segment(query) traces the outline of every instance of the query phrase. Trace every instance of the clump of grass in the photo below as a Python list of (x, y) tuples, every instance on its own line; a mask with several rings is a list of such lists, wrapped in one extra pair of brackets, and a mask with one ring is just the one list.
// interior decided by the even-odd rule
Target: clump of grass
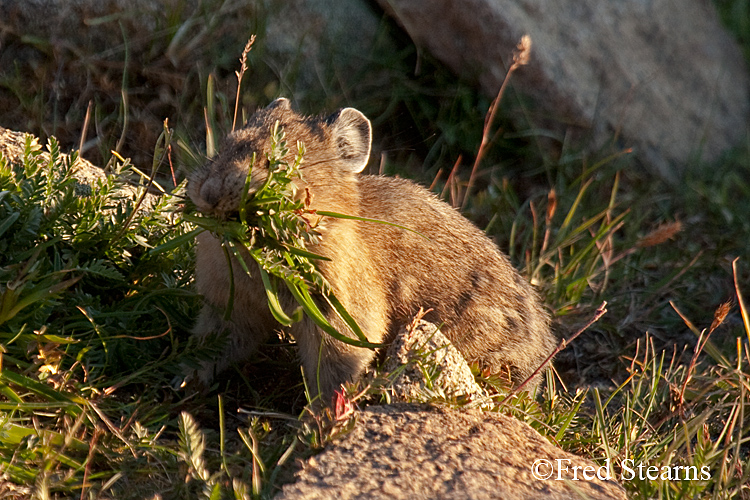
[[(286, 432), (283, 437), (276, 437), (270, 423), (261, 421), (258, 417), (252, 417), (246, 426), (237, 426), (234, 441), (230, 446), (225, 426), (224, 408), (219, 398), (219, 436), (209, 436), (209, 432), (201, 428), (195, 418), (188, 412), (181, 412), (179, 416), (179, 433), (176, 451), (182, 478), (170, 493), (180, 498), (233, 498), (237, 500), (248, 500), (252, 498), (270, 498), (275, 493), (276, 481), (280, 468), (292, 455), (299, 444), (293, 432)], [(219, 445), (218, 453), (209, 451), (208, 442)]]
[[(750, 469), (747, 459), (747, 444), (750, 440), (750, 421), (747, 416), (749, 373), (746, 366), (750, 359), (746, 348), (738, 338), (736, 354), (728, 357), (713, 346), (708, 338), (726, 316), (726, 308), (719, 308), (711, 329), (698, 331), (688, 322), (698, 339), (689, 363), (680, 362), (678, 353), (668, 358), (665, 352), (657, 353), (648, 338), (640, 344), (632, 359), (629, 378), (603, 402), (595, 389), (596, 416), (593, 422), (594, 449), (586, 450), (592, 455), (610, 459), (615, 465), (625, 460), (657, 467), (659, 472), (650, 476), (623, 470), (628, 480), (623, 482), (636, 498), (741, 498), (747, 494)], [(684, 466), (700, 471), (686, 478)], [(701, 355), (704, 349), (709, 355), (702, 360)], [(684, 467), (680, 474), (675, 466)]]
[[(22, 163), (16, 164), (0, 157), (0, 349), (2, 353), (0, 420), (0, 465), (7, 481), (29, 486), (36, 495), (90, 488), (88, 480), (97, 476), (102, 493), (120, 478), (114, 466), (108, 473), (92, 472), (93, 461), (116, 464), (115, 450), (137, 453), (126, 429), (130, 424), (115, 424), (111, 416), (131, 413), (134, 408), (122, 388), (160, 379), (170, 373), (153, 368), (177, 367), (176, 354), (169, 347), (179, 345), (174, 329), (186, 329), (197, 303), (187, 287), (192, 259), (189, 247), (183, 245), (155, 257), (147, 251), (164, 237), (184, 230), (171, 224), (177, 208), (176, 197), (164, 196), (148, 209), (137, 209), (140, 191), (133, 191), (124, 174), (131, 170), (128, 164), (117, 165), (116, 174), (84, 187), (76, 177), (77, 154), (62, 155), (54, 138), (49, 141), (46, 153), (27, 135)], [(117, 393), (125, 399), (119, 402), (110, 396)]]

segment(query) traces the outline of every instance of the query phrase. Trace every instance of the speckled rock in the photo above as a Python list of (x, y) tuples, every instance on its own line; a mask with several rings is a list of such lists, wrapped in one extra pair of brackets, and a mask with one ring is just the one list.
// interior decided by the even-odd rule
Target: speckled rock
[[(324, 451), (301, 464), (294, 483), (285, 485), (275, 500), (380, 500), (418, 499), (433, 500), (477, 500), (494, 499), (511, 500), (626, 499), (624, 491), (614, 480), (602, 480), (595, 476), (590, 480), (573, 479), (573, 467), (589, 467), (588, 471), (599, 471), (599, 476), (607, 477), (606, 472), (590, 461), (558, 449), (528, 425), (509, 416), (476, 410), (452, 410), (409, 404), (370, 407), (358, 414), (355, 428), (342, 439), (330, 445)], [(539, 464), (541, 460), (562, 461), (568, 470), (558, 472)], [(552, 471), (552, 478), (540, 479)]]
[(392, 385), (389, 389), (394, 401), (425, 402), (435, 398), (452, 399), (462, 399), (476, 405), (480, 405), (487, 395), (476, 382), (470, 368), (462, 355), (434, 324), (419, 319), (409, 326), (403, 326), (388, 349), (382, 371), (393, 375)]

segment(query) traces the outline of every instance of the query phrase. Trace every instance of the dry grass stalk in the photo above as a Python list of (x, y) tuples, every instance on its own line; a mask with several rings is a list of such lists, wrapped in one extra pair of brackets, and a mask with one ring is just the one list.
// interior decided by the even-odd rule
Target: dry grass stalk
[(592, 318), (582, 327), (567, 339), (563, 338), (560, 342), (557, 347), (537, 368), (526, 380), (509, 392), (505, 398), (499, 404), (498, 409), (510, 402), (512, 397), (521, 392), (526, 385), (544, 369), (548, 366), (556, 355), (563, 350), (574, 340), (595, 323), (603, 316), (607, 313), (607, 303), (605, 300), (595, 312)]
[(450, 203), (454, 208), (458, 208), (460, 188), (457, 181), (457, 173), (462, 160), (462, 155), (459, 155), (449, 175), (443, 190), (441, 194), (441, 198), (445, 199), (447, 193), (450, 192)]
[(716, 309), (712, 323), (708, 331), (703, 330), (698, 333), (696, 328), (693, 323), (689, 321), (685, 315), (678, 309), (674, 303), (670, 301), (670, 304), (689, 328), (694, 332), (698, 334), (698, 340), (695, 346), (693, 355), (689, 364), (684, 382), (680, 391), (678, 399), (678, 405), (680, 414), (684, 416), (685, 404), (685, 393), (688, 385), (694, 374), (698, 359), (709, 340), (709, 338), (716, 328), (722, 324), (731, 308), (731, 302), (726, 302), (722, 304)]
[(88, 129), (92, 112), (93, 100), (89, 100), (82, 128), (80, 137), (78, 150), (80, 156), (83, 152), (83, 149), (86, 139)]
[[(609, 268), (615, 263), (624, 258), (636, 252), (640, 249), (659, 245), (673, 238), (677, 234), (682, 231), (682, 225), (679, 220), (674, 222), (664, 223), (660, 225), (655, 229), (644, 236), (638, 239), (634, 246), (616, 255), (612, 256), (612, 252), (609, 252), (608, 259), (605, 263), (605, 267)], [(622, 223), (612, 230), (612, 234), (622, 227)], [(598, 248), (604, 253), (601, 246), (597, 243)], [(690, 266), (696, 261), (694, 259)], [(680, 275), (686, 271), (682, 270)]]
[(733, 260), (732, 265), (735, 288), (738, 304), (740, 308), (742, 318), (744, 327), (749, 341), (750, 339), (750, 314), (746, 305), (742, 294), (739, 285), (737, 277), (737, 264), (739, 260), (739, 257)]
[(480, 162), (488, 149), (491, 142), (490, 137), (491, 126), (495, 119), (496, 113), (508, 83), (513, 72), (520, 67), (529, 64), (532, 41), (530, 35), (524, 34), (518, 44), (513, 54), (513, 62), (508, 70), (498, 93), (496, 97), (491, 104), (485, 119), (482, 140), (477, 154), (475, 160), (469, 180), (461, 205), (462, 210), (466, 205), (470, 192), (473, 186)]
[(551, 234), (551, 230), (552, 228), (551, 223), (557, 208), (558, 200), (555, 189), (553, 187), (548, 193), (546, 217), (545, 222), (545, 230), (544, 237), (541, 249), (541, 254), (545, 253), (549, 245)]

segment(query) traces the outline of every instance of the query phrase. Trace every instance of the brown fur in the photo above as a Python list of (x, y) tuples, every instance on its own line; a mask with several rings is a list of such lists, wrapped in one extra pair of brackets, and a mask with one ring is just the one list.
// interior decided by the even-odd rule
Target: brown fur
[[(359, 112), (349, 107), (326, 118), (305, 118), (292, 111), (286, 99), (279, 99), (251, 117), (247, 126), (229, 136), (221, 154), (189, 177), (189, 195), (201, 211), (220, 215), (237, 211), (251, 155), (257, 153), (251, 188), (256, 188), (266, 179), (265, 154), (270, 148), (269, 129), (277, 119), (286, 132), (290, 160), (296, 152), (295, 142), (300, 139), (306, 148), (300, 185), (313, 194), (311, 208), (382, 220), (408, 227), (422, 235), (384, 224), (328, 218), (320, 225), (321, 243), (309, 249), (332, 259), (319, 263), (319, 269), (332, 286), (333, 291), (372, 342), (386, 341), (421, 308), (433, 310), (425, 319), (437, 323), (465, 357), (495, 371), (509, 369), (514, 384), (527, 379), (556, 346), (549, 327), (549, 318), (535, 292), (485, 234), (430, 192), (405, 179), (358, 175), (369, 159), (371, 135), (369, 121)], [(197, 241), (197, 287), (207, 300), (194, 331), (200, 337), (228, 328), (230, 343), (224, 356), (198, 374), (204, 383), (232, 362), (246, 359), (279, 326), (269, 312), (261, 279), (247, 277), (237, 265), (233, 266), (236, 293), (231, 322), (220, 319), (228, 300), (229, 272), (219, 242), (211, 234), (202, 233)], [(343, 382), (357, 378), (373, 360), (374, 352), (368, 349), (352, 347), (329, 337), (306, 317), (289, 329), (297, 342), (307, 380), (328, 398)], [(330, 322), (341, 331), (351, 333), (333, 311), (324, 311)], [(294, 307), (291, 297), (284, 297), (285, 311)], [(530, 387), (538, 386), (539, 375)]]

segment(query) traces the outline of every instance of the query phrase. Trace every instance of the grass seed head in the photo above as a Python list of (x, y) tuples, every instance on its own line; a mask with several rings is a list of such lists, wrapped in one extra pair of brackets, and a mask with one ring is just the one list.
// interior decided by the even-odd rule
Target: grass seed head
[(713, 320), (711, 325), (708, 332), (713, 332), (717, 328), (723, 323), (731, 309), (731, 302), (727, 301), (719, 306), (715, 311)]
[(531, 38), (528, 34), (524, 34), (516, 47), (517, 51), (514, 51), (513, 59), (514, 65), (522, 66), (528, 64), (530, 60), (530, 57), (532, 42)]
[(653, 246), (659, 245), (671, 239), (682, 230), (682, 224), (678, 221), (661, 224), (657, 228), (638, 240), (636, 244), (638, 248), (652, 247)]

